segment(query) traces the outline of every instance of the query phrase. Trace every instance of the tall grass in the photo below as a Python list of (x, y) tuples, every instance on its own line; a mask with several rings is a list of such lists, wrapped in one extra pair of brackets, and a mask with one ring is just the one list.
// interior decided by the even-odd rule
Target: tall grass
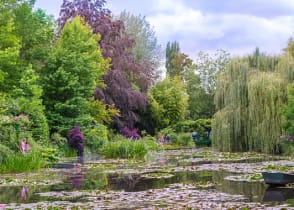
[(105, 144), (102, 150), (102, 154), (107, 158), (126, 158), (143, 159), (149, 150), (156, 150), (160, 147), (155, 143), (157, 142), (150, 140), (152, 139), (145, 140), (143, 139), (135, 141), (133, 140), (127, 139), (123, 138), (125, 139), (120, 139), (116, 141), (111, 141)]
[(42, 156), (36, 152), (32, 152), (24, 155), (20, 153), (16, 153), (9, 156), (3, 161), (1, 163), (0, 168), (0, 172), (3, 173), (17, 173), (22, 172), (35, 171), (43, 167), (45, 167), (46, 163)]

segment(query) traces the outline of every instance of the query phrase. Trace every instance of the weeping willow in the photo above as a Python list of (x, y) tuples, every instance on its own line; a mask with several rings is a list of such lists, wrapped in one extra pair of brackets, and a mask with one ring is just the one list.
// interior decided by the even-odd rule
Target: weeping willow
[(248, 92), (247, 88), (249, 68), (247, 64), (245, 64), (239, 60), (236, 60), (231, 62), (224, 74), (220, 76), (217, 82), (217, 90), (215, 95), (215, 99), (216, 109), (219, 110), (215, 115), (212, 122), (213, 138), (213, 143), (223, 151), (243, 151), (247, 141), (247, 126), (244, 126), (248, 117)]
[(257, 72), (251, 76), (251, 78), (248, 84), (248, 95), (249, 103), (248, 110), (249, 116), (247, 124), (248, 128), (248, 144), (249, 150), (253, 150), (268, 153), (273, 153), (278, 152), (279, 139), (281, 132), (281, 117), (280, 108), (286, 103), (287, 99), (287, 87), (285, 83), (280, 74), (276, 73), (261, 72)]
[[(274, 153), (278, 150), (279, 137), (281, 133), (281, 114), (280, 109), (287, 100), (287, 75), (293, 74), (293, 66), (285, 59), (279, 63), (276, 57), (272, 59), (268, 57), (260, 55), (257, 53), (246, 59), (239, 59), (233, 60), (222, 75), (217, 79), (217, 88), (215, 96), (215, 103), (217, 111), (212, 122), (213, 140), (213, 144), (218, 147), (221, 151), (257, 151), (269, 153)], [(285, 65), (288, 68), (285, 70)]]

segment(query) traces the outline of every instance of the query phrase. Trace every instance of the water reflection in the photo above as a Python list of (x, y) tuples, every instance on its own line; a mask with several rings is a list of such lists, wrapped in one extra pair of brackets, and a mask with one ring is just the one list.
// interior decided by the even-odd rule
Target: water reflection
[(20, 199), (23, 200), (27, 200), (28, 194), (28, 187), (23, 186), (21, 189), (20, 194)]
[(81, 165), (80, 163), (76, 163), (74, 166), (72, 174), (69, 175), (69, 178), (71, 181), (73, 188), (77, 190), (81, 189), (81, 186), (84, 179), (84, 174), (82, 172)]
[(265, 190), (263, 200), (265, 202), (281, 202), (290, 199), (294, 198), (294, 189), (292, 188), (280, 188), (270, 187)]

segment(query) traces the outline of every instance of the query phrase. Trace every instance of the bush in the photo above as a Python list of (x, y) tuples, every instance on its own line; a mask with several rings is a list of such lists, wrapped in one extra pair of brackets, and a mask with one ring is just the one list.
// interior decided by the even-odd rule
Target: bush
[(59, 156), (58, 151), (57, 149), (50, 147), (52, 148), (42, 148), (41, 153), (42, 158), (47, 162), (57, 162), (59, 160)]
[(128, 127), (124, 127), (121, 131), (121, 133), (124, 137), (133, 139), (137, 140), (141, 138), (141, 137), (138, 133), (137, 129), (129, 129)]
[(177, 133), (184, 133), (193, 131), (197, 131), (200, 135), (204, 135), (205, 130), (211, 130), (211, 119), (199, 119), (195, 121), (189, 120), (183, 121), (176, 123), (176, 124), (169, 127), (166, 129), (171, 129), (175, 131)]
[(146, 147), (148, 151), (153, 150), (159, 150), (161, 148), (159, 144), (157, 144), (156, 138), (148, 135), (146, 136), (145, 136), (141, 139), (139, 140), (143, 142), (144, 142), (145, 146)]
[(93, 152), (98, 152), (101, 148), (102, 150), (103, 145), (108, 142), (108, 136), (107, 127), (101, 124), (98, 124), (94, 127), (85, 131), (86, 141), (86, 146)]
[(192, 137), (190, 133), (181, 133), (178, 137), (178, 139), (176, 143), (177, 144), (183, 146), (193, 146), (194, 144)]
[(13, 153), (7, 146), (0, 144), (0, 155), (1, 153), (0, 158), (0, 164), (2, 164), (9, 156), (13, 154)]
[(67, 144), (67, 138), (63, 137), (61, 134), (57, 133), (54, 133), (52, 134), (50, 139), (52, 144), (54, 145), (61, 146), (65, 144)]

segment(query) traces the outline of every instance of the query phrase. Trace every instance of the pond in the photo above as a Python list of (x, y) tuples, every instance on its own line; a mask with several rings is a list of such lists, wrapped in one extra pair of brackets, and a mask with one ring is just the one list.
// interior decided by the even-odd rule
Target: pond
[(287, 157), (271, 156), (254, 153), (222, 153), (215, 151), (211, 148), (201, 148), (197, 149), (173, 150), (154, 152), (147, 155), (144, 161), (120, 160), (107, 160), (99, 158), (85, 158), (85, 164), (81, 167), (74, 166), (74, 160), (64, 160), (68, 163), (59, 164), (63, 168), (50, 168), (42, 170), (37, 173), (0, 175), (0, 204), (4, 204), (7, 209), (133, 209), (153, 209), (157, 208), (180, 209), (266, 209), (294, 209), (294, 186), (290, 185), (282, 188), (271, 188), (264, 183), (260, 173), (264, 171), (294, 171), (294, 162)]

